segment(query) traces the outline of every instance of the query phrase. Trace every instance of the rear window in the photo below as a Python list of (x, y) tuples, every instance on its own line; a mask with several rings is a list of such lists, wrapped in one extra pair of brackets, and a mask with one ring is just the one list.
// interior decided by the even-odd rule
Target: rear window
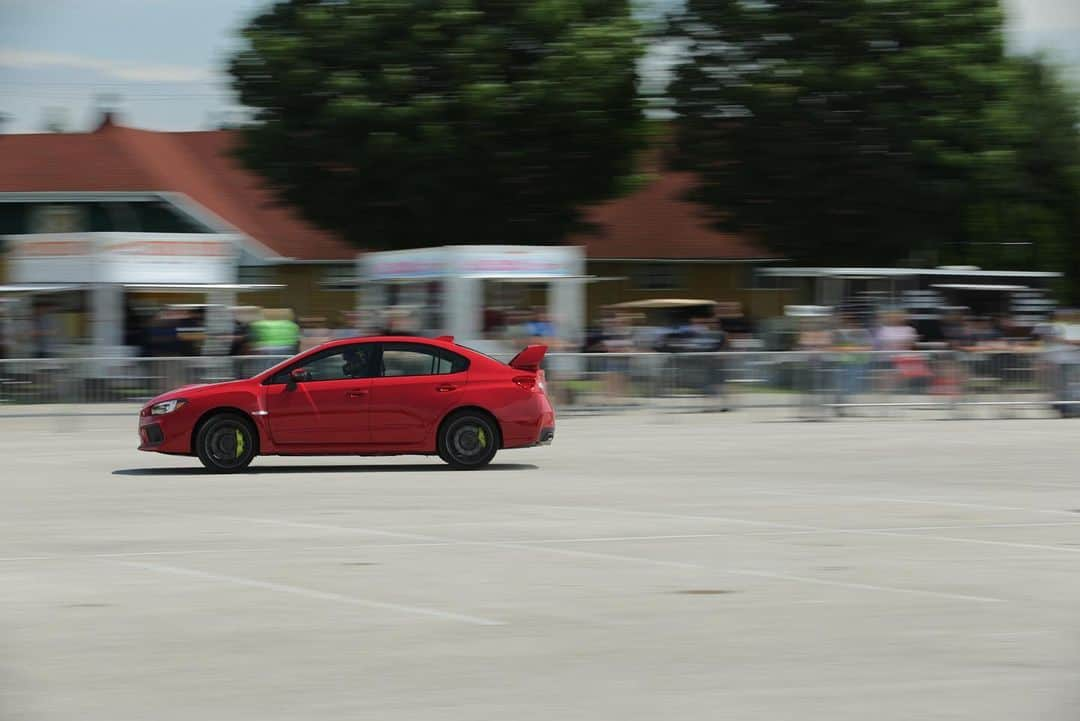
[(469, 366), (468, 358), (438, 347), (411, 343), (384, 343), (382, 350), (382, 359), (381, 376), (386, 377), (396, 377), (452, 374), (465, 371)]
[(471, 346), (468, 346), (457, 344), (471, 352), (493, 361), (507, 366), (509, 361), (513, 358), (516, 352), (504, 353), (500, 355), (503, 357), (497, 357)]

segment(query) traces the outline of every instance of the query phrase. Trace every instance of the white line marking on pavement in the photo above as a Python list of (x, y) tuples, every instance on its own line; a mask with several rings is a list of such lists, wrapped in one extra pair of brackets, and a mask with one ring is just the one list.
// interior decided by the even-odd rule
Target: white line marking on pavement
[(365, 599), (295, 586), (241, 577), (206, 572), (175, 566), (152, 563), (127, 561), (112, 561), (117, 564), (164, 574), (193, 577), (300, 596), (315, 599), (335, 602), (457, 621), (477, 625), (504, 625), (504, 622), (468, 615), (428, 608)]
[(982, 529), (1007, 528), (1028, 528), (1057, 527), (1080, 526), (1080, 520), (1068, 522), (1046, 522), (962, 524), (914, 526), (906, 526), (851, 529), (852, 531), (869, 532), (908, 531), (943, 530)]
[[(502, 548), (514, 547), (554, 553), (650, 563), (678, 567), (705, 568), (699, 564), (657, 560), (642, 557), (548, 548), (542, 548), (537, 544), (561, 544), (685, 540), (721, 538), (752, 538), (840, 534), (867, 534), (940, 540), (942, 537), (898, 532), (951, 529), (1026, 528), (1080, 526), (1080, 522), (1043, 523), (985, 524), (839, 529), (824, 528), (809, 530), (741, 533), (733, 532), (610, 536), (481, 541), (452, 539), (395, 543), (371, 543), (360, 545), (326, 545), (306, 546), (296, 550), (305, 551), (359, 551), (373, 549), (448, 547), (469, 545)], [(277, 553), (283, 549), (277, 547), (213, 548), (93, 553), (89, 554), (39, 555), (0, 557), (0, 562), (100, 559), (140, 557), (246, 553)], [(952, 541), (1064, 551), (1070, 553), (1080, 552), (1080, 547), (1056, 546), (952, 537), (943, 537)], [(375, 533), (374, 529), (350, 529), (346, 527), (333, 527), (336, 529)]]
[(793, 686), (722, 688), (711, 689), (709, 693), (727, 696), (804, 696), (816, 698), (822, 695), (840, 695), (848, 699), (866, 694), (878, 694), (882, 692), (923, 691), (927, 689), (995, 685), (1009, 685), (1018, 684), (1043, 688), (1061, 689), (1076, 680), (1066, 674), (1053, 673), (1039, 676), (1022, 676), (999, 674), (988, 675), (982, 678), (928, 679), (888, 682), (870, 682), (854, 679), (850, 684), (838, 685), (832, 684)]
[[(1055, 551), (1069, 553), (1080, 553), (1080, 547), (1058, 546), (1030, 543), (999, 541), (948, 536), (882, 531), (852, 531), (851, 533), (910, 539), (908, 540), (922, 539), (960, 543), (1040, 550)], [(841, 534), (846, 531), (836, 531)]]
[[(761, 533), (741, 534), (720, 533), (708, 534), (667, 534), (663, 535), (596, 537), (493, 541), (459, 539), (349, 526), (344, 526), (255, 517), (182, 514), (186, 516), (298, 528), (410, 539), (416, 539), (417, 543), (385, 544), (368, 544), (358, 547), (343, 546), (344, 549), (359, 550), (369, 547), (408, 546), (472, 546), (506, 549), (517, 549), (569, 556), (621, 561), (697, 570), (709, 570), (707, 565), (634, 556), (555, 548), (543, 544), (585, 543), (679, 539), (766, 535)], [(921, 539), (1079, 553), (1080, 547), (1067, 547), (920, 534), (881, 529), (840, 529), (723, 517), (677, 514), (586, 506), (545, 506), (551, 508), (600, 511), (638, 516), (665, 517), (723, 522), (783, 529), (770, 535), (800, 534), (804, 533), (872, 535), (909, 539)], [(1002, 602), (1004, 599), (868, 584), (843, 582), (802, 576), (776, 574), (764, 571), (728, 571), (732, 573), (770, 577), (821, 585), (969, 600)], [(195, 575), (254, 586), (327, 598), (322, 592), (247, 579), (215, 575), (183, 568), (131, 562), (130, 565), (182, 574)], [(141, 555), (183, 554), (191, 551), (141, 552)], [(378, 606), (380, 602), (367, 602), (342, 596), (335, 599)], [(96, 554), (90, 557), (118, 558), (128, 554)], [(38, 558), (19, 557), (5, 560), (42, 560)], [(911, 529), (928, 529), (934, 527), (911, 527)], [(200, 549), (206, 552), (214, 552), (218, 549)]]
[(463, 541), (457, 543), (507, 549), (523, 549), (561, 555), (641, 563), (678, 568), (703, 569), (707, 567), (699, 564), (683, 562), (659, 560), (648, 558), (615, 554), (580, 551), (558, 548), (550, 548), (533, 544), (536, 542), (497, 542), (475, 541)]
[(560, 549), (543, 548), (528, 540), (518, 541), (494, 541), (470, 540), (415, 534), (394, 532), (348, 526), (340, 526), (288, 521), (275, 519), (229, 516), (204, 516), (210, 518), (234, 520), (291, 527), (354, 533), (416, 539), (420, 541), (430, 542), (422, 545), (468, 545), (508, 549), (513, 548), (538, 551), (569, 556), (589, 557), (683, 568), (702, 568), (700, 565), (681, 562), (656, 560), (648, 558), (611, 554), (606, 554)]
[[(705, 533), (623, 536), (589, 537), (556, 538), (538, 539), (534, 541), (520, 541), (526, 543), (558, 544), (569, 543), (592, 543), (646, 541), (657, 540), (671, 540), (744, 537), (763, 534), (743, 534), (729, 532), (725, 533)], [(519, 541), (508, 541), (505, 543), (519, 543)]]
[(123, 558), (128, 557), (174, 555), (190, 555), (213, 554), (258, 552), (276, 549), (254, 548), (230, 548), (226, 549), (188, 549), (153, 551), (131, 552), (112, 552), (92, 554), (90, 557), (97, 558)]
[[(976, 539), (915, 533), (907, 533), (891, 530), (859, 529), (837, 529), (815, 526), (759, 521), (746, 521), (741, 519), (718, 516), (684, 515), (647, 511), (637, 511), (599, 507), (583, 506), (564, 506), (566, 508), (601, 511), (623, 514), (678, 518), (693, 520), (708, 520), (727, 523), (743, 523), (751, 525), (768, 526), (809, 534), (845, 534), (878, 536), (899, 538), (935, 540), (939, 541), (1065, 552), (1066, 553), (1080, 553), (1080, 547), (1057, 546), (1041, 544)], [(782, 532), (773, 534), (742, 534), (746, 536), (761, 535), (788, 535)]]
[(425, 535), (348, 526), (343, 526), (275, 519), (222, 515), (211, 515), (189, 514), (193, 517), (247, 522), (256, 524), (273, 525), (294, 528), (343, 532), (390, 537), (432, 541), (445, 541), (446, 539)]
[(822, 530), (814, 526), (766, 521), (758, 521), (729, 517), (706, 515), (698, 515), (671, 513), (654, 511), (643, 511), (597, 506), (584, 506), (533, 504), (517, 504), (531, 507), (604, 512), (625, 515), (691, 520), (702, 520), (716, 522), (723, 522), (740, 525), (769, 527), (776, 528), (786, 528), (794, 530)]
[[(448, 539), (444, 541), (404, 543), (375, 543), (358, 545), (324, 545), (304, 547), (298, 550), (320, 552), (340, 550), (356, 552), (372, 549), (416, 548), (439, 547), (472, 546), (540, 551), (554, 554), (643, 563), (682, 568), (705, 568), (700, 564), (659, 560), (641, 557), (553, 548), (545, 548), (533, 545), (532, 541), (476, 541)], [(72, 561), (91, 559), (107, 559), (154, 556), (247, 553), (280, 553), (283, 548), (226, 548), (222, 549), (195, 549), (179, 550), (38, 556), (0, 557), (0, 562), (41, 561)], [(546, 542), (563, 542), (561, 538), (556, 540)], [(568, 539), (572, 541), (579, 541), (584, 539)]]
[(959, 600), (965, 600), (983, 602), (1006, 602), (1006, 599), (936, 591), (853, 582), (845, 582), (793, 575), (761, 571), (725, 569), (725, 573), (751, 576), (829, 586), (863, 590), (880, 591), (914, 595), (922, 595)]
[[(708, 565), (674, 561), (667, 561), (619, 554), (599, 553), (547, 547), (530, 542), (503, 542), (447, 540), (435, 543), (370, 544), (361, 548), (456, 546), (478, 546), (513, 550), (520, 549), (569, 556), (621, 561), (696, 570), (713, 570)], [(1005, 602), (1006, 599), (852, 582), (846, 582), (762, 571), (715, 569), (725, 573), (773, 578), (829, 586), (984, 602)], [(113, 560), (119, 564), (177, 574), (213, 578), (239, 584), (379, 607), (406, 609), (411, 607), (401, 607), (284, 585), (230, 576), (223, 576), (166, 565)], [(91, 558), (115, 559), (127, 556), (139, 556), (194, 553), (201, 551), (169, 551), (105, 554), (64, 557), (24, 557), (0, 558), (0, 561), (43, 560), (69, 560)], [(334, 550), (359, 550), (354, 546), (321, 546), (302, 549), (319, 551)], [(625, 539), (550, 539), (539, 543), (620, 540)], [(273, 551), (278, 549), (221, 549), (221, 553), (264, 551)], [(445, 615), (446, 612), (418, 609), (430, 615)], [(1080, 549), (1060, 549), (1078, 552)], [(209, 549), (202, 549), (206, 552), (214, 552)], [(624, 540), (635, 540), (634, 536)]]
[(794, 490), (790, 491), (746, 490), (741, 492), (752, 495), (783, 496), (798, 496), (815, 498), (823, 501), (838, 500), (852, 500), (898, 504), (929, 505), (974, 509), (979, 510), (993, 510), (1047, 514), (1077, 516), (1072, 511), (1057, 509), (1045, 509), (959, 502), (947, 500), (928, 498), (919, 499), (841, 494), (815, 493)]
[[(365, 529), (342, 526), (326, 526), (322, 524), (310, 524), (261, 518), (213, 516), (217, 518), (227, 518), (271, 524), (304, 527), (310, 526), (321, 529), (390, 535), (399, 535), (453, 545), (457, 544), (501, 548), (519, 548), (557, 554), (607, 559), (683, 568), (709, 568), (700, 564), (688, 563), (614, 554), (603, 554), (550, 548), (536, 544), (553, 542), (551, 540), (529, 541), (478, 541), (443, 538), (413, 534), (392, 534), (374, 529)], [(841, 533), (877, 535), (914, 539), (919, 538), (960, 542), (984, 543), (992, 545), (1007, 545), (1022, 548), (1035, 548), (1080, 553), (1080, 548), (1041, 546), (1034, 544), (1015, 544), (1003, 542), (979, 541), (954, 537), (908, 534), (896, 532), (837, 529), (831, 529), (812, 526), (767, 522), (753, 522), (723, 517), (700, 516), (686, 517), (692, 518), (736, 523), (744, 522), (750, 525), (776, 527), (819, 533)], [(591, 507), (581, 507), (588, 509), (643, 515), (683, 517), (676, 514)]]
[[(867, 533), (908, 531), (982, 529), (1001, 528), (1032, 528), (1072, 526), (1080, 527), (1080, 521), (1072, 522), (1048, 522), (1001, 524), (967, 524), (932, 526), (919, 526), (845, 529), (815, 528), (808, 530), (785, 530), (742, 533), (736, 532), (712, 533), (700, 533), (590, 537), (550, 538), (524, 542), (541, 544), (615, 542), (720, 538), (750, 538), (842, 533)], [(517, 541), (503, 541), (507, 543), (517, 543)]]

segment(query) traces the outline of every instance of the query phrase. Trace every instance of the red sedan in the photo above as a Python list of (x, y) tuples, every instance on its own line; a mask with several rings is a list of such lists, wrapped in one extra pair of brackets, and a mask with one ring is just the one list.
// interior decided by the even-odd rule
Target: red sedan
[(346, 339), (329, 342), (289, 359), (249, 379), (180, 388), (152, 399), (140, 410), (140, 450), (197, 457), (212, 472), (234, 472), (244, 469), (256, 455), (369, 455), (436, 454), (455, 468), (478, 468), (489, 463), (499, 448), (518, 448), (549, 444), (554, 436), (554, 411), (546, 395), (542, 363), (546, 346), (529, 346), (507, 364), (454, 343), (451, 337), (435, 339), (393, 336)]

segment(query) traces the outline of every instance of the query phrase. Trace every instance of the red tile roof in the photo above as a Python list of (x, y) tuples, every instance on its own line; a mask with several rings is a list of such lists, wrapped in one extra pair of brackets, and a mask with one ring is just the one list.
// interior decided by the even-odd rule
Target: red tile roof
[[(358, 251), (333, 233), (316, 228), (291, 207), (279, 203), (256, 174), (246, 169), (230, 154), (240, 139), (235, 131), (158, 132), (125, 127), (106, 120), (95, 132), (0, 135), (0, 192), (124, 191), (135, 192), (177, 192), (185, 195), (281, 256), (306, 260), (352, 260)], [(597, 230), (572, 236), (566, 242), (586, 246), (589, 259), (694, 259), (747, 260), (775, 257), (746, 236), (721, 232), (712, 226), (706, 209), (684, 198), (696, 181), (692, 174), (661, 170), (650, 183), (632, 194), (586, 209), (585, 218)]]
[(777, 258), (776, 254), (763, 249), (749, 236), (718, 231), (713, 224), (713, 217), (705, 207), (685, 199), (697, 182), (696, 176), (690, 173), (660, 170), (646, 186), (630, 194), (590, 208), (585, 212), (585, 220), (597, 227), (594, 232), (575, 235), (567, 241), (586, 246), (588, 257), (594, 259), (680, 259), (747, 260)]
[(306, 260), (352, 260), (358, 251), (334, 234), (318, 228), (302, 218), (296, 210), (278, 203), (256, 174), (246, 169), (230, 153), (240, 138), (232, 131), (161, 132), (124, 127), (106, 120), (94, 133), (0, 135), (0, 192), (98, 192), (113, 191), (182, 193), (281, 256)]

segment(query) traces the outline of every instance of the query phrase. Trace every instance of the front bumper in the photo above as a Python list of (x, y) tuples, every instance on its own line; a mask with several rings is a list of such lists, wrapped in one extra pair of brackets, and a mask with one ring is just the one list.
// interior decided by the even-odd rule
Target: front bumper
[(172, 414), (153, 416), (139, 416), (139, 443), (138, 450), (174, 454), (190, 454), (190, 433), (192, 422), (184, 408)]
[(140, 437), (140, 450), (152, 450), (164, 443), (165, 438), (163, 429), (159, 423), (149, 423), (144, 425), (140, 425), (139, 431)]

